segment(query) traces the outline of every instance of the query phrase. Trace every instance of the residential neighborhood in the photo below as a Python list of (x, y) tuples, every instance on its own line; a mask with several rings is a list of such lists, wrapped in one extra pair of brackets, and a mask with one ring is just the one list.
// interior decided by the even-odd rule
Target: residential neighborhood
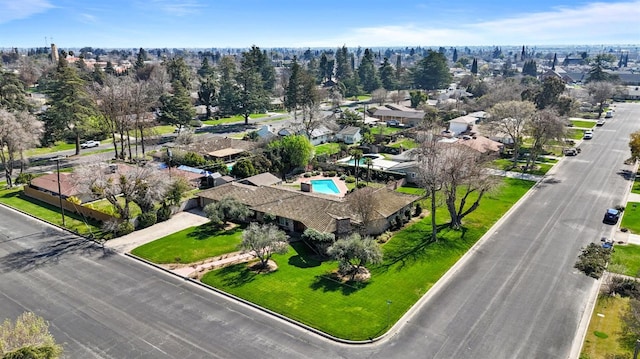
[[(635, 45), (542, 45), (534, 44), (470, 46), (331, 46), (168, 48), (160, 46), (126, 47), (82, 47), (52, 39), (43, 46), (20, 47), (0, 41), (0, 165), (4, 171), (0, 189), (0, 310), (6, 320), (0, 335), (0, 358), (25, 358), (29, 349), (41, 357), (264, 357), (477, 358), (630, 358), (638, 352), (640, 294), (640, 175), (640, 53)], [(41, 334), (30, 337), (13, 329), (30, 324)]]

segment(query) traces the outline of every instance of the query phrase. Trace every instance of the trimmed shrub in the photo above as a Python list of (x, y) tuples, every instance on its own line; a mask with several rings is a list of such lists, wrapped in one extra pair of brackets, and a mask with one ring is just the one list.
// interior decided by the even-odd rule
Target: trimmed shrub
[(367, 187), (367, 184), (362, 182), (358, 182), (357, 188), (362, 188)]
[(346, 176), (344, 179), (345, 182), (348, 183), (354, 183), (356, 181), (355, 177), (351, 176)]
[(14, 182), (16, 184), (29, 184), (34, 177), (35, 176), (31, 173), (27, 173), (23, 172), (18, 175)]
[(416, 203), (415, 212), (414, 216), (420, 216), (420, 215), (422, 212), (422, 207), (420, 203), (418, 203), (420, 202)]
[(164, 206), (160, 208), (159, 208), (156, 213), (156, 223), (165, 221), (171, 218), (172, 212), (171, 208), (168, 206)]
[(133, 232), (135, 230), (134, 226), (131, 222), (127, 221), (126, 221), (119, 224), (117, 229), (116, 236), (120, 237), (128, 234)]
[(144, 212), (138, 216), (138, 229), (146, 228), (151, 226), (155, 224), (157, 221), (157, 213), (153, 212)]

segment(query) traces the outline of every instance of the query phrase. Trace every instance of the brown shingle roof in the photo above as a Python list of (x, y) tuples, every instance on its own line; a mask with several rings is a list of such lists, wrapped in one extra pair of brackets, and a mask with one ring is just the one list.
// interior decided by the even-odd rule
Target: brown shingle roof
[[(342, 199), (304, 192), (279, 186), (263, 187), (257, 187), (233, 182), (201, 192), (199, 196), (217, 201), (228, 196), (235, 198), (257, 212), (268, 213), (281, 217), (288, 218), (302, 223), (308, 228), (312, 228), (322, 232), (334, 232), (336, 228), (336, 218), (355, 218), (356, 216), (346, 201)], [(374, 192), (374, 196), (378, 198), (376, 211), (379, 216), (386, 218), (421, 197), (397, 192), (382, 188)]]

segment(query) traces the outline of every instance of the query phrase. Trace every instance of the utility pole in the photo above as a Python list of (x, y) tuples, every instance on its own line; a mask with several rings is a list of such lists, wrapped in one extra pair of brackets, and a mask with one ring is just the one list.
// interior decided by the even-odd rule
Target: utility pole
[(63, 157), (56, 157), (56, 158), (51, 159), (56, 161), (57, 177), (57, 184), (58, 190), (59, 204), (61, 213), (62, 221), (62, 226), (65, 227), (65, 218), (61, 191), (60, 174), (60, 170), (59, 163), (62, 158)]

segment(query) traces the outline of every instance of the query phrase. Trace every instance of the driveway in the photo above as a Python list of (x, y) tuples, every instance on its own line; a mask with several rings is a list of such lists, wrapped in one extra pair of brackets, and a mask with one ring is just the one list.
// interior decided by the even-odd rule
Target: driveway
[(157, 239), (193, 226), (198, 226), (209, 221), (200, 210), (193, 210), (188, 212), (179, 212), (167, 221), (161, 222), (145, 229), (139, 230), (127, 235), (110, 240), (105, 242), (105, 246), (114, 250), (120, 253), (130, 252), (132, 249)]

